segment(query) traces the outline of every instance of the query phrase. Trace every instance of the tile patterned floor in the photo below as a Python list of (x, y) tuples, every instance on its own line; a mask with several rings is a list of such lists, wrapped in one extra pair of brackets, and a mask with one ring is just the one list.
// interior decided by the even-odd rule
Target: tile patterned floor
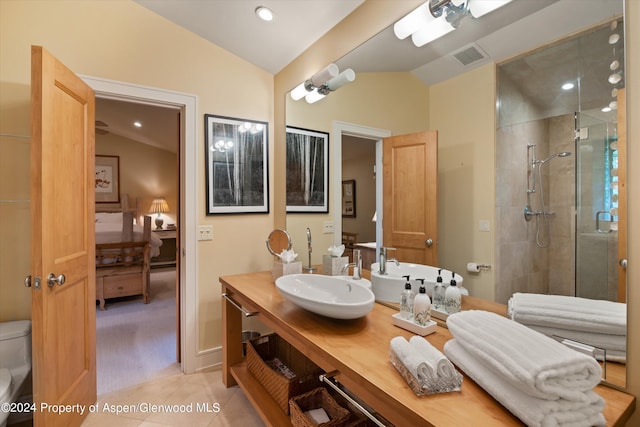
[[(84, 427), (97, 427), (116, 426), (127, 427), (178, 426), (201, 427), (222, 427), (233, 426), (252, 427), (265, 426), (239, 387), (225, 388), (222, 382), (220, 369), (208, 371), (189, 375), (177, 374), (158, 379), (122, 390), (103, 395), (98, 397), (98, 410), (88, 416), (82, 425)], [(135, 409), (137, 412), (124, 412), (125, 409)], [(119, 409), (123, 409), (122, 413), (115, 413)]]

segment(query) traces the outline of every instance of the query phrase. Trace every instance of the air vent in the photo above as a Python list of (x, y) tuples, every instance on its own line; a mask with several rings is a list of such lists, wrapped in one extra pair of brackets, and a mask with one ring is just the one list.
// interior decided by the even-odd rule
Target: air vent
[(451, 54), (465, 67), (469, 65), (482, 60), (488, 57), (488, 55), (480, 49), (480, 47), (475, 44), (470, 45), (465, 47), (457, 52)]

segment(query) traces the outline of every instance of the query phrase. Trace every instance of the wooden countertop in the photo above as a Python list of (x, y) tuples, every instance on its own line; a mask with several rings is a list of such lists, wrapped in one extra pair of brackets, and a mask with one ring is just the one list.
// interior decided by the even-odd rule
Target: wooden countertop
[[(390, 340), (396, 336), (412, 337), (412, 333), (393, 325), (391, 317), (397, 310), (377, 303), (371, 313), (360, 319), (345, 321), (331, 319), (306, 311), (285, 300), (278, 292), (271, 278), (271, 271), (220, 277), (223, 291), (249, 311), (258, 312), (258, 318), (327, 372), (337, 370), (341, 373), (335, 378), (396, 426), (423, 425), (444, 426), (457, 425), (508, 426), (523, 425), (520, 421), (465, 375), (461, 391), (417, 397), (391, 364), (388, 353)], [(604, 412), (608, 426), (622, 426), (635, 409), (635, 396), (603, 386), (597, 386), (595, 391), (607, 401)], [(480, 308), (504, 314), (507, 310), (503, 305), (470, 298), (465, 301), (466, 308)], [(440, 351), (451, 336), (448, 329), (438, 326), (437, 331), (425, 338)], [(223, 348), (223, 377), (231, 364), (238, 362)], [(239, 325), (223, 325), (225, 329), (238, 331)], [(223, 302), (223, 317), (228, 310)]]

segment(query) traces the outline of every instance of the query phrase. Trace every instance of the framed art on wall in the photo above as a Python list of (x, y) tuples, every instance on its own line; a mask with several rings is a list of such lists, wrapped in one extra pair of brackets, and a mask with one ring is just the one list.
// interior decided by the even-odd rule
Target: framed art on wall
[(238, 213), (269, 213), (268, 180), (268, 124), (265, 122), (205, 114), (206, 179), (207, 207), (206, 215)]
[(291, 213), (328, 213), (328, 159), (329, 133), (292, 127), (286, 127), (286, 212)]
[(95, 199), (96, 203), (120, 203), (119, 172), (119, 156), (99, 155), (95, 155)]
[(342, 217), (352, 218), (356, 218), (356, 184), (355, 180), (347, 180), (342, 182)]

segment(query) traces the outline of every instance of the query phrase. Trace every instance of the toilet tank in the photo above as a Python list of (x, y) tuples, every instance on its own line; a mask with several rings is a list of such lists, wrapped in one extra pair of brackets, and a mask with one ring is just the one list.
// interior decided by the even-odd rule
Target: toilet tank
[(0, 322), (0, 368), (5, 368), (12, 369), (26, 364), (31, 365), (31, 320), (22, 320), (20, 321)]

